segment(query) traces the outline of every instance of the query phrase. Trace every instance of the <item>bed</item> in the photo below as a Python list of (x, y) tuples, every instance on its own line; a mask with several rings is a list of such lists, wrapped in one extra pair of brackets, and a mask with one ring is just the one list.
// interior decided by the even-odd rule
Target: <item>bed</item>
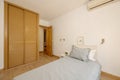
[(69, 57), (65, 56), (67, 57), (61, 58), (60, 59), (53, 62), (47, 64), (43, 66), (30, 71), (18, 76), (13, 79), (14, 80), (99, 80), (100, 78), (100, 65), (96, 62), (91, 61), (85, 62), (83, 62), (79, 60)]
[(59, 59), (53, 62), (52, 62), (40, 67), (27, 72), (14, 78), (13, 80), (100, 80), (101, 66), (97, 63), (99, 62), (88, 60), (90, 61), (84, 62), (79, 60), (68, 56), (66, 56), (64, 57)]

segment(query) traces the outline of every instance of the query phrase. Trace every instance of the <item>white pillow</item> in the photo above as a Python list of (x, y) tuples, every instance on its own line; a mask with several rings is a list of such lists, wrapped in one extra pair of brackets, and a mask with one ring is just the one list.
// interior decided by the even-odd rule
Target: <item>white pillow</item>
[(89, 57), (88, 55), (89, 60), (96, 61), (95, 57), (96, 51), (97, 50), (91, 50), (89, 53)]

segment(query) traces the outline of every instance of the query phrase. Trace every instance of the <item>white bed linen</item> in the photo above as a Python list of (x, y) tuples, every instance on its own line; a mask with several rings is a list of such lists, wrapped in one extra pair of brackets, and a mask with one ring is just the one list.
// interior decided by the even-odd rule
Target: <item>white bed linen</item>
[(87, 62), (83, 62), (79, 60), (73, 58), (67, 57), (63, 57), (65, 58), (60, 58), (60, 59), (53, 62), (49, 63), (45, 65), (35, 69), (27, 72), (14, 78), (14, 80), (97, 80), (99, 79), (100, 71), (100, 65), (96, 62), (91, 61)]

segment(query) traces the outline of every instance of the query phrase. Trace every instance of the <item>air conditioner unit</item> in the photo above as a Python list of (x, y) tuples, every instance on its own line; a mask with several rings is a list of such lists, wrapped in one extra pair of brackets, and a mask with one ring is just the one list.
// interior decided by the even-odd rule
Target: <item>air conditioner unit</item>
[(89, 0), (88, 5), (88, 9), (92, 9), (97, 7), (108, 3), (113, 1), (115, 0)]

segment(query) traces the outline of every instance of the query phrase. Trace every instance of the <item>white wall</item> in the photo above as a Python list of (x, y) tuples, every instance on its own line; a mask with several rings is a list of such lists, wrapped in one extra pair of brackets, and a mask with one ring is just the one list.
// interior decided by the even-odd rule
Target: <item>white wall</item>
[(39, 27), (39, 51), (44, 51), (44, 29), (41, 27)]
[(0, 69), (2, 69), (4, 64), (3, 63), (3, 57), (4, 51), (3, 53), (4, 49), (4, 45), (3, 47), (4, 41), (3, 43), (4, 35), (4, 19), (3, 21), (4, 17), (4, 4), (3, 0), (0, 0)]
[[(72, 45), (76, 43), (78, 37), (80, 36), (84, 36), (86, 45), (98, 45), (98, 59), (100, 63), (102, 66), (102, 70), (109, 73), (119, 76), (120, 76), (120, 39), (120, 2), (116, 2), (116, 3), (106, 5), (106, 6), (90, 11), (87, 10), (86, 6), (83, 6), (73, 11), (62, 16), (51, 21), (51, 23), (53, 27), (53, 51), (54, 55), (59, 55), (65, 52), (66, 51), (70, 52), (71, 48)], [(105, 38), (105, 42), (103, 45), (99, 45), (102, 38)], [(67, 40), (64, 42), (59, 40), (65, 38)]]

